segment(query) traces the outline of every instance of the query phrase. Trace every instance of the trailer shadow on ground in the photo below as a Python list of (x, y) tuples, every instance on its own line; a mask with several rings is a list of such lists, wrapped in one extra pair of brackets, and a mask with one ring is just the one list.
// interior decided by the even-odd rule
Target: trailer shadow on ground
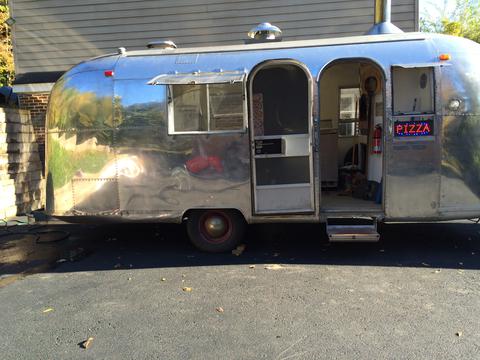
[(246, 248), (239, 257), (232, 254), (210, 254), (199, 252), (189, 243), (184, 226), (167, 224), (122, 224), (94, 226), (86, 225), (65, 225), (11, 229), (9, 234), (0, 238), (0, 275), (25, 274), (48, 271), (66, 272), (126, 269), (204, 266), (244, 264), (260, 266), (267, 264), (310, 264), (400, 267), (420, 267), (466, 269), (480, 269), (480, 224), (460, 223), (397, 224), (383, 225), (380, 230), (383, 239), (377, 243), (328, 243), (324, 226), (316, 224), (288, 224), (250, 225), (245, 242)]

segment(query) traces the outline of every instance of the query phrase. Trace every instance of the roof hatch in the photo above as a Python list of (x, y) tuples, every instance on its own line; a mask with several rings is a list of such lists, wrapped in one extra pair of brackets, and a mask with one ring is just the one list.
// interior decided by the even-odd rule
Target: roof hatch
[(150, 42), (147, 44), (147, 48), (152, 49), (175, 49), (178, 47), (177, 46), (173, 41), (167, 40), (162, 40), (160, 41), (154, 41)]

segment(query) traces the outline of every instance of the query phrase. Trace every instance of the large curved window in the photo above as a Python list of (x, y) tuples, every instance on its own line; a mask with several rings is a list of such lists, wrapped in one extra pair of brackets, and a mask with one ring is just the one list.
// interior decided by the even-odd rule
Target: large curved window
[(170, 122), (169, 133), (222, 131), (241, 130), (244, 128), (244, 100), (242, 83), (236, 83), (232, 84), (216, 84), (194, 85), (171, 85), (170, 90), (169, 109), (173, 116)]
[(245, 73), (236, 71), (208, 73), (199, 72), (183, 74), (164, 74), (157, 76), (147, 83), (151, 85), (168, 85), (168, 104), (169, 134), (205, 133), (245, 131), (246, 125), (246, 118)]

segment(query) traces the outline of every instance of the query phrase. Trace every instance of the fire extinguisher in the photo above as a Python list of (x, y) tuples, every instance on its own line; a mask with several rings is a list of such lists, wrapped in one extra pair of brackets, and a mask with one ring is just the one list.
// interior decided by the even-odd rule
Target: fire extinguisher
[(380, 125), (376, 125), (374, 130), (373, 133), (373, 145), (372, 150), (373, 154), (381, 154), (382, 150), (382, 128)]

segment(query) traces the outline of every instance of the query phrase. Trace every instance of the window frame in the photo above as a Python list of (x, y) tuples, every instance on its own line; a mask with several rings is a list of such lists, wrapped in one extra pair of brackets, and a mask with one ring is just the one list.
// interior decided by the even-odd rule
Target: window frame
[[(359, 121), (360, 105), (360, 99), (362, 95), (362, 89), (357, 85), (352, 85), (350, 86), (340, 86), (338, 89), (338, 108), (337, 119), (338, 117), (337, 126), (337, 130), (338, 138), (350, 138), (354, 137), (361, 136), (359, 129), (359, 125), (360, 119)], [(355, 110), (356, 112), (354, 117), (350, 118), (341, 118), (341, 112), (342, 90), (351, 90), (353, 89), (358, 90), (358, 97), (355, 106)], [(341, 126), (346, 126), (349, 124), (353, 124), (354, 130), (354, 134), (350, 135), (345, 135), (341, 134), (340, 129)]]
[[(353, 122), (358, 122), (359, 120), (359, 107), (361, 95), (361, 88), (358, 86), (341, 86), (340, 88), (339, 86), (338, 97), (338, 122), (346, 122), (344, 123)], [(342, 90), (354, 90), (358, 90), (359, 94), (358, 99), (357, 99), (354, 111), (355, 111), (354, 117), (350, 118), (343, 118), (341, 117), (342, 111), (341, 107), (342, 95)]]
[[(213, 134), (236, 133), (245, 133), (248, 128), (248, 111), (246, 81), (246, 71), (226, 71), (222, 70), (218, 72), (207, 72), (197, 71), (190, 73), (186, 73), (160, 74), (148, 81), (148, 85), (162, 85), (166, 86), (167, 116), (167, 131), (169, 135)], [(175, 131), (173, 87), (177, 85), (193, 85), (206, 86), (207, 112), (207, 130), (195, 131)], [(243, 120), (241, 128), (237, 129), (221, 130), (210, 130), (211, 125), (210, 112), (211, 114), (210, 103), (210, 85), (232, 85), (240, 83), (242, 88), (242, 98)]]
[[(411, 64), (403, 65), (396, 64), (391, 66), (391, 88), (392, 94), (391, 98), (392, 106), (392, 116), (395, 117), (406, 116), (431, 115), (435, 115), (437, 111), (437, 106), (436, 102), (437, 96), (437, 91), (436, 84), (437, 80), (436, 67), (442, 66), (441, 64), (433, 63), (420, 63), (418, 64)], [(395, 111), (395, 74), (394, 70), (397, 68), (410, 69), (430, 69), (432, 76), (431, 92), (432, 104), (432, 111), (423, 113), (415, 112), (411, 112), (403, 113)]]
[(192, 84), (178, 84), (168, 85), (167, 92), (167, 107), (168, 129), (168, 135), (181, 135), (204, 134), (214, 134), (237, 133), (244, 133), (247, 128), (247, 121), (248, 117), (246, 95), (246, 87), (244, 82), (242, 80), (242, 101), (243, 117), (242, 126), (240, 129), (218, 130), (210, 130), (212, 119), (211, 120), (210, 97), (210, 85), (223, 85), (228, 86), (236, 83), (226, 83), (222, 82), (218, 83), (194, 84), (206, 87), (207, 130), (195, 131), (176, 131), (175, 128), (174, 103), (173, 95), (173, 86), (180, 85), (194, 85)]

